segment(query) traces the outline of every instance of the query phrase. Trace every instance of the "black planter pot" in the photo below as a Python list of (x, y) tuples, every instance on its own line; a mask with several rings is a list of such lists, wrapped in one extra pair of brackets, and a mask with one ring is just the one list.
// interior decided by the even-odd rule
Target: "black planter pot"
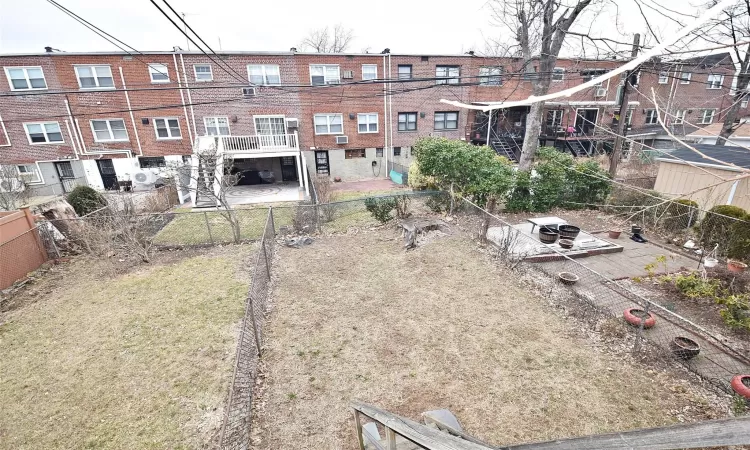
[(539, 232), (539, 238), (542, 243), (548, 244), (552, 244), (556, 242), (559, 236), (557, 230), (547, 227), (540, 227)]
[(559, 225), (558, 230), (561, 238), (573, 240), (577, 237), (580, 232), (580, 228), (576, 226), (570, 225)]
[(642, 233), (642, 227), (637, 225), (633, 225), (631, 228), (631, 233), (634, 234), (638, 234)]
[(699, 354), (700, 350), (700, 345), (691, 339), (683, 337), (676, 337), (669, 343), (669, 347), (673, 354), (678, 358), (686, 360), (693, 358)]

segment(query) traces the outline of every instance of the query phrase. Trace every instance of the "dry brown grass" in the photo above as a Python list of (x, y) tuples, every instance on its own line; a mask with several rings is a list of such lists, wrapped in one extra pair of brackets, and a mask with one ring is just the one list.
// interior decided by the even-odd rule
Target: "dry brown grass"
[(238, 324), (242, 314), (250, 274), (237, 271), (251, 251), (252, 246), (232, 246), (209, 250), (185, 259), (161, 258), (162, 262), (136, 268), (125, 274), (102, 276), (99, 261), (74, 261), (57, 276), (41, 279), (20, 295), (30, 297), (17, 302), (18, 308), (0, 316), (0, 449), (95, 449), (204, 448), (221, 425), (224, 404), (232, 371)]
[(552, 310), (546, 301), (523, 289), (516, 277), (493, 264), (471, 241), (458, 234), (436, 240), (411, 252), (403, 252), (401, 237), (391, 230), (317, 239), (313, 245), (300, 249), (281, 248), (263, 362), (266, 379), (259, 385), (253, 428), (253, 445), (260, 449), (327, 449), (356, 448), (349, 400), (359, 399), (416, 420), (423, 411), (446, 407), (455, 413), (467, 432), (494, 444), (507, 444), (669, 424), (689, 406), (693, 419), (717, 414), (695, 390), (659, 371), (649, 371), (622, 358), (596, 348), (578, 332), (579, 324)]

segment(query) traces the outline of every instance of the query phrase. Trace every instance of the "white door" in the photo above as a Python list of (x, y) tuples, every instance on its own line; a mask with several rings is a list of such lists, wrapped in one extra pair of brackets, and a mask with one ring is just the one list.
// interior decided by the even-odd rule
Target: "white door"
[(271, 147), (287, 147), (286, 136), (285, 116), (266, 116), (264, 117), (254, 117), (256, 131), (259, 136), (262, 146)]

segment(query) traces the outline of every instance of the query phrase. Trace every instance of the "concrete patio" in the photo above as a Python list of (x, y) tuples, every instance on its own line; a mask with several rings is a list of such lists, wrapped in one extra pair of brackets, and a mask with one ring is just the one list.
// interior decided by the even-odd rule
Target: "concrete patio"
[(228, 200), (231, 206), (261, 203), (294, 202), (304, 199), (304, 191), (300, 191), (298, 182), (289, 182), (287, 183), (264, 184), (254, 185), (245, 185), (235, 186), (229, 189), (227, 193)]

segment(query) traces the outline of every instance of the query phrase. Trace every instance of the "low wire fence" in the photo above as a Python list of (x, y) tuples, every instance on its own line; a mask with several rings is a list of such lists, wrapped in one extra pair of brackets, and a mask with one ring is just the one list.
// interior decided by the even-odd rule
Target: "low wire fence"
[(220, 436), (220, 448), (225, 449), (245, 449), (249, 446), (251, 417), (253, 398), (253, 390), (257, 374), (258, 362), (264, 342), (264, 325), (271, 278), (271, 268), (275, 245), (274, 209), (269, 207), (266, 211), (266, 218), (253, 268), (252, 279), (247, 298), (238, 341), (233, 375)]

